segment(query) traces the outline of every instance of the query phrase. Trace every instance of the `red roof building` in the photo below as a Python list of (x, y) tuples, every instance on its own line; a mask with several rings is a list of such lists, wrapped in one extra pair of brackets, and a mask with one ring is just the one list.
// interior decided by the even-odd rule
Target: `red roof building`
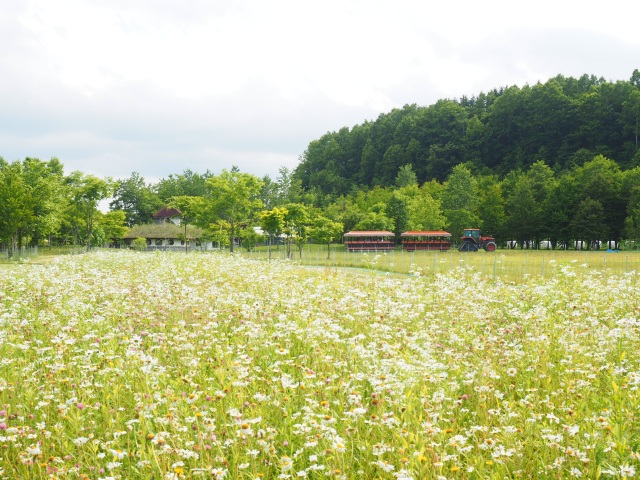
[(171, 208), (167, 206), (163, 207), (151, 217), (156, 221), (157, 224), (169, 223), (170, 222), (176, 225), (180, 225), (181, 221), (181, 213), (179, 209), (175, 208)]

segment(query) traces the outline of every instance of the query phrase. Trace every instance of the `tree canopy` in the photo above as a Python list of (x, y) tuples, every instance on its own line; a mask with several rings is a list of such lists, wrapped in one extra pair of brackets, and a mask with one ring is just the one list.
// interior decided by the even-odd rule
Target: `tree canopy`
[(471, 97), (441, 100), (432, 105), (423, 107), (412, 104), (380, 115), (376, 120), (328, 133), (309, 143), (294, 174), (305, 189), (315, 188), (324, 194), (340, 195), (348, 193), (353, 186), (390, 186), (397, 182), (398, 174), (404, 182), (405, 170), (409, 165), (421, 184), (432, 179), (443, 182), (458, 164), (467, 164), (475, 171), (491, 171), (502, 176), (517, 168), (526, 169), (540, 159), (557, 171), (567, 169), (599, 154), (615, 160), (623, 170), (640, 165), (637, 136), (640, 131), (640, 89), (637, 69), (629, 81), (613, 82), (587, 75), (577, 78), (558, 76), (532, 86), (500, 88)]
[[(32, 158), (11, 162), (0, 159), (0, 246), (11, 255), (25, 243), (36, 245), (46, 239), (63, 243), (99, 244), (122, 234), (122, 223), (130, 227), (151, 222), (153, 213), (166, 204), (180, 209), (184, 223), (200, 226), (205, 235), (231, 247), (243, 237), (258, 241), (251, 227), (261, 224), (270, 235), (285, 234), (288, 254), (293, 243), (300, 247), (308, 239), (325, 243), (335, 242), (346, 230), (392, 230), (398, 238), (406, 230), (449, 230), (455, 240), (465, 228), (481, 228), (501, 243), (514, 239), (522, 246), (537, 246), (543, 239), (565, 247), (578, 240), (594, 245), (601, 240), (640, 242), (640, 71), (635, 70), (629, 81), (609, 81), (589, 75), (573, 78), (560, 75), (535, 85), (501, 87), (469, 97), (443, 99), (430, 106), (406, 105), (350, 128), (343, 127), (310, 141), (295, 169), (281, 168), (276, 179), (257, 177), (234, 168), (217, 173), (188, 170), (148, 184), (138, 172), (116, 182), (75, 171), (65, 177), (62, 164), (56, 157), (47, 162)], [(98, 206), (109, 197), (112, 215), (102, 215)]]

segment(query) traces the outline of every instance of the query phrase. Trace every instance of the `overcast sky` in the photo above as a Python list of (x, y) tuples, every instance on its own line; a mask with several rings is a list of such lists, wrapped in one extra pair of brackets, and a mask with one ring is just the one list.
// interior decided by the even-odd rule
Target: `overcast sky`
[(135, 170), (150, 182), (185, 170), (218, 172), (236, 165), (243, 171), (275, 179), (281, 166), (293, 169), (310, 142), (327, 132), (372, 120), (396, 107), (414, 103), (425, 107), (442, 98), (468, 97), (502, 86), (534, 84), (559, 74), (577, 77), (585, 73), (614, 81), (629, 80), (634, 69), (640, 68), (639, 1), (631, 0), (605, 2), (546, 0), (534, 2), (503, 1), (351, 0), (179, 0), (0, 0), (0, 156), (9, 162), (31, 156), (46, 160), (58, 156), (68, 173), (76, 169), (103, 177), (126, 178)]

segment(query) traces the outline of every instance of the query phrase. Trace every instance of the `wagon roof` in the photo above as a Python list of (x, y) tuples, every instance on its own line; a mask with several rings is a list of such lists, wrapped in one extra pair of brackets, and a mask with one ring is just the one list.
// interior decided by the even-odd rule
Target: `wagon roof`
[(395, 235), (391, 232), (387, 231), (351, 231), (349, 232), (344, 234), (345, 237), (350, 236), (391, 236)]
[(409, 231), (401, 233), (401, 236), (427, 236), (425, 235), (434, 236), (451, 236), (451, 233), (444, 231)]

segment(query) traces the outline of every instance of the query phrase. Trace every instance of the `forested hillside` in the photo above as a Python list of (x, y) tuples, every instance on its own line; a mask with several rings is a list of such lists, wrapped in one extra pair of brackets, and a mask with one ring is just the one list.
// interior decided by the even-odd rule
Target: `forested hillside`
[(430, 106), (407, 105), (356, 126), (328, 133), (310, 143), (294, 173), (306, 191), (312, 189), (323, 195), (345, 195), (356, 187), (392, 186), (401, 166), (411, 165), (420, 184), (431, 180), (444, 181), (456, 165), (463, 163), (476, 174), (496, 174), (502, 178), (512, 170), (525, 169), (541, 159), (557, 173), (579, 166), (599, 155), (615, 161), (622, 171), (640, 165), (638, 138), (640, 127), (640, 71), (635, 69), (629, 81), (610, 81), (585, 74), (578, 79), (561, 75), (533, 86), (499, 88), (475, 96), (441, 100)]
[[(640, 127), (640, 72), (636, 69), (629, 81), (610, 82), (586, 75), (578, 79), (559, 76), (541, 85), (503, 88), (460, 100), (442, 100), (429, 107), (407, 106), (380, 116), (377, 120), (334, 132), (310, 143), (294, 172), (282, 166), (276, 179), (257, 177), (234, 168), (230, 171), (172, 174), (151, 185), (135, 171), (127, 180), (100, 179), (76, 171), (64, 176), (62, 164), (56, 157), (47, 162), (32, 157), (7, 163), (0, 156), (0, 250), (6, 248), (9, 256), (24, 245), (84, 243), (87, 249), (123, 237), (128, 227), (151, 222), (153, 214), (165, 204), (179, 209), (190, 224), (202, 228), (205, 237), (220, 244), (255, 243), (255, 225), (271, 236), (283, 235), (301, 250), (307, 240), (322, 243), (341, 242), (342, 234), (351, 230), (388, 230), (394, 232), (398, 241), (403, 231), (447, 229), (456, 240), (467, 227), (481, 228), (495, 237), (500, 247), (515, 239), (520, 247), (535, 248), (547, 239), (553, 247), (599, 247), (603, 241), (623, 242), (623, 247), (637, 249), (640, 244), (640, 151), (637, 144)], [(108, 199), (111, 211), (103, 214), (97, 206)]]

